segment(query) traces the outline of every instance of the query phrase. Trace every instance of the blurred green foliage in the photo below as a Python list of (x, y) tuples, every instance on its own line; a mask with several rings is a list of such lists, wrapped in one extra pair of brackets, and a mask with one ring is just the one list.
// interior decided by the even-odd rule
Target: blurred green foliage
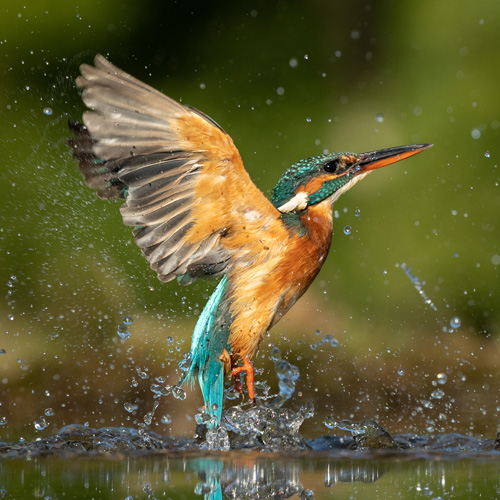
[[(142, 1), (17, 2), (4, 0), (0, 8), (0, 198), (0, 319), (0, 374), (0, 416), (9, 417), (5, 435), (31, 434), (30, 423), (48, 407), (57, 407), (54, 425), (75, 421), (120, 423), (131, 417), (123, 410), (124, 393), (140, 402), (152, 399), (147, 389), (154, 376), (171, 374), (188, 347), (192, 327), (214, 283), (197, 283), (188, 288), (159, 284), (133, 243), (129, 229), (121, 226), (117, 203), (103, 203), (84, 185), (64, 143), (67, 118), (79, 119), (84, 108), (74, 84), (79, 64), (102, 52), (115, 64), (180, 101), (194, 105), (214, 118), (233, 138), (253, 179), (268, 194), (284, 169), (299, 159), (329, 150), (362, 151), (418, 142), (434, 142), (436, 147), (408, 161), (379, 171), (338, 200), (332, 254), (309, 292), (271, 334), (261, 351), (266, 358), (270, 342), (280, 347), (303, 374), (302, 398), (322, 399), (319, 412), (346, 412), (358, 417), (406, 415), (419, 430), (438, 415), (415, 410), (430, 393), (429, 381), (440, 371), (449, 374), (447, 426), (462, 394), (468, 394), (466, 413), (454, 417), (453, 429), (464, 430), (478, 417), (469, 408), (487, 403), (487, 422), (479, 429), (494, 432), (498, 415), (498, 383), (493, 372), (498, 354), (500, 237), (499, 153), (500, 117), (499, 83), (500, 5), (497, 1), (383, 2), (350, 1), (204, 2)], [(317, 343), (315, 329), (338, 338), (340, 347), (315, 359), (309, 345)], [(397, 368), (409, 365), (415, 380), (403, 386), (411, 393), (406, 402), (388, 395), (401, 389)], [(400, 266), (403, 262), (425, 283), (423, 288), (438, 310), (428, 307)], [(132, 338), (121, 346), (115, 331), (125, 315), (133, 316)], [(134, 368), (149, 366), (150, 379), (139, 380)], [(168, 407), (168, 412), (193, 413), (200, 401), (195, 398), (188, 410)], [(175, 432), (186, 432), (194, 423), (171, 424)], [(447, 333), (452, 317), (459, 316), (461, 328)], [(475, 380), (469, 387), (461, 382), (470, 372)], [(367, 372), (362, 378), (354, 367), (361, 363)], [(142, 386), (131, 385), (133, 375)]]

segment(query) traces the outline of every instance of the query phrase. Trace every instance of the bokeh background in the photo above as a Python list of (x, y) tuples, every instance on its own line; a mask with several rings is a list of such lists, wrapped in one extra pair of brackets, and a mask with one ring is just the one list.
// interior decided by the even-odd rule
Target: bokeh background
[[(92, 427), (138, 425), (153, 406), (152, 383), (176, 383), (182, 353), (188, 351), (193, 324), (215, 284), (202, 281), (184, 289), (175, 283), (160, 285), (133, 242), (130, 229), (122, 226), (117, 203), (101, 201), (84, 185), (65, 145), (67, 118), (79, 119), (84, 108), (74, 83), (79, 65), (102, 53), (118, 66), (178, 100), (201, 109), (221, 124), (234, 140), (254, 181), (268, 194), (285, 168), (302, 158), (335, 150), (360, 152), (402, 144), (433, 142), (436, 147), (410, 160), (376, 172), (336, 202), (332, 254), (310, 290), (264, 341), (255, 365), (266, 369), (262, 376), (276, 392), (278, 384), (269, 352), (273, 346), (302, 373), (293, 398), (287, 403), (292, 409), (312, 400), (316, 414), (303, 425), (306, 437), (327, 433), (324, 418), (375, 418), (392, 432), (459, 432), (494, 437), (500, 413), (498, 365), (499, 348), (500, 174), (498, 169), (500, 126), (500, 4), (495, 0), (426, 0), (418, 2), (320, 1), (183, 2), (142, 0), (16, 2), (3, 0), (0, 14), (0, 440), (47, 436), (68, 423), (86, 423)], [(186, 401), (160, 397), (151, 428), (163, 434), (191, 436), (201, 399), (197, 391), (189, 391)], [(128, 316), (130, 337), (123, 342), (117, 332)]]

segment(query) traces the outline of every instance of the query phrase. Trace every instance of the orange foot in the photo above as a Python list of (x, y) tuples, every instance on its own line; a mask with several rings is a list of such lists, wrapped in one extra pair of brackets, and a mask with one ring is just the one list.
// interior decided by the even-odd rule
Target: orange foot
[(239, 379), (239, 374), (244, 371), (247, 376), (246, 380), (248, 391), (249, 399), (253, 400), (255, 399), (254, 382), (254, 368), (252, 363), (247, 357), (243, 357), (243, 365), (232, 370), (230, 375), (236, 377), (235, 385), (238, 392), (242, 393), (241, 383)]

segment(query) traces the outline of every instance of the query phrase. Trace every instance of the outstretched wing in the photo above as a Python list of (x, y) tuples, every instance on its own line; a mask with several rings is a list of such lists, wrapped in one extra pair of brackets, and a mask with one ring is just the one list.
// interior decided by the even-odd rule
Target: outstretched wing
[(120, 208), (124, 224), (136, 227), (133, 232), (136, 242), (162, 282), (178, 277), (184, 285), (199, 277), (217, 276), (226, 272), (240, 252), (257, 255), (264, 244), (259, 234), (264, 227), (285, 233), (278, 211), (254, 184), (243, 166), (241, 158), (230, 137), (208, 117), (191, 107), (183, 106), (117, 68), (102, 56), (96, 55), (94, 67), (83, 64), (76, 85), (83, 90), (82, 99), (91, 110), (83, 114), (84, 125), (69, 122), (75, 137), (68, 140), (87, 184), (96, 189), (101, 198), (121, 197), (126, 201)]

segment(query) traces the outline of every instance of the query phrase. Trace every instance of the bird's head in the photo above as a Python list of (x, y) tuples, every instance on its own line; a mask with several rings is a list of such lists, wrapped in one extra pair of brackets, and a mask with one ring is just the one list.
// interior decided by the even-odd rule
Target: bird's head
[(394, 147), (360, 154), (339, 152), (326, 154), (301, 160), (285, 171), (279, 180), (272, 193), (272, 204), (281, 212), (286, 213), (304, 210), (308, 207), (329, 199), (333, 205), (340, 195), (348, 190), (355, 184), (375, 169), (394, 163), (414, 155), (429, 148), (433, 144), (418, 144), (414, 145)]

